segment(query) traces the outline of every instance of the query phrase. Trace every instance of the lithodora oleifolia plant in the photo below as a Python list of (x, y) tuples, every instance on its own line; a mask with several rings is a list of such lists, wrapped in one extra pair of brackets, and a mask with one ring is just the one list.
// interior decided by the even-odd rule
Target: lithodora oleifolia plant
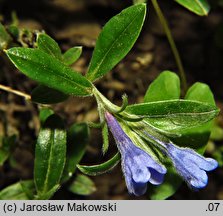
[[(28, 99), (41, 104), (49, 104), (56, 103), (66, 100), (70, 95), (82, 97), (94, 97), (97, 102), (100, 123), (76, 124), (67, 131), (60, 117), (48, 110), (42, 111), (40, 117), (42, 125), (36, 144), (34, 172), (34, 179), (23, 183), (20, 188), (24, 194), (29, 191), (29, 198), (48, 199), (57, 191), (61, 184), (68, 181), (75, 174), (76, 167), (86, 175), (98, 175), (109, 171), (121, 161), (122, 168), (129, 193), (138, 196), (143, 195), (147, 190), (147, 182), (151, 183), (150, 190), (150, 197), (154, 199), (163, 199), (173, 194), (184, 180), (190, 188), (197, 190), (206, 186), (208, 182), (207, 172), (215, 169), (219, 165), (216, 160), (202, 156), (210, 133), (212, 121), (218, 114), (219, 110), (216, 106), (212, 92), (206, 84), (196, 83), (188, 89), (184, 99), (180, 99), (180, 79), (176, 74), (170, 71), (164, 71), (150, 85), (144, 97), (144, 103), (129, 105), (127, 95), (123, 95), (123, 103), (121, 107), (114, 104), (101, 94), (93, 83), (113, 68), (131, 49), (138, 37), (142, 28), (146, 14), (146, 4), (137, 4), (124, 10), (119, 14), (110, 19), (103, 28), (97, 40), (86, 77), (68, 67), (78, 59), (81, 53), (81, 47), (74, 47), (62, 53), (56, 41), (44, 33), (38, 33), (34, 48), (15, 47), (5, 50), (6, 55), (19, 70), (30, 78), (40, 83), (33, 91)], [(117, 145), (118, 151), (111, 159), (101, 164), (88, 166), (79, 164), (84, 152), (87, 142), (84, 138), (88, 137), (88, 126), (101, 128), (103, 140), (102, 152), (106, 153), (109, 148), (108, 136), (110, 131)], [(84, 182), (90, 182), (82, 175), (69, 189), (79, 193), (78, 188)], [(161, 185), (153, 188), (152, 185)]]

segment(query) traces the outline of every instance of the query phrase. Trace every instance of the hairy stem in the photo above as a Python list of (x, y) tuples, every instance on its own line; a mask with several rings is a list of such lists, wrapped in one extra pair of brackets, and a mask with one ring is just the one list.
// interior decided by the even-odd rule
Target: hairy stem
[(185, 73), (181, 59), (177, 48), (175, 43), (171, 32), (166, 19), (165, 18), (157, 2), (157, 0), (151, 0), (151, 1), (156, 12), (162, 25), (168, 40), (172, 51), (178, 68), (180, 77), (182, 82), (182, 88), (184, 93), (186, 92), (187, 88), (187, 82)]
[(0, 89), (6, 91), (17, 95), (25, 98), (25, 100), (31, 100), (31, 96), (27, 94), (17, 90), (12, 89), (11, 87), (5, 86), (0, 84)]

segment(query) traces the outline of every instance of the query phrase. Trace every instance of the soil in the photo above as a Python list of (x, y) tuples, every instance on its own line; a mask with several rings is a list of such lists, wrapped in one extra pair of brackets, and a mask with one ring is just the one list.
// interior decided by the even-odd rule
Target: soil
[[(85, 75), (95, 43), (103, 25), (113, 16), (126, 7), (131, 5), (131, 1), (110, 0), (54, 0), (50, 1), (42, 0), (35, 1), (23, 0), (0, 0), (0, 20), (5, 24), (10, 23), (12, 10), (17, 13), (20, 27), (43, 30), (58, 42), (63, 51), (75, 45), (83, 46), (83, 53), (78, 61), (72, 67)], [(221, 31), (223, 27), (223, 8), (215, 5), (207, 17), (200, 17), (188, 11), (173, 1), (160, 1), (160, 5), (168, 21), (184, 65), (189, 85), (199, 81), (207, 83), (214, 93), (218, 107), (223, 107), (222, 100), (223, 95), (222, 86), (223, 80), (221, 73), (223, 66), (223, 43)], [(121, 105), (121, 96), (126, 93), (129, 99), (129, 103), (141, 102), (149, 84), (164, 70), (178, 71), (168, 42), (151, 4), (148, 4), (148, 14), (141, 34), (131, 52), (109, 73), (95, 84), (101, 92), (116, 104)], [(17, 146), (13, 156), (16, 163), (6, 162), (0, 169), (0, 189), (22, 179), (28, 179), (33, 177), (34, 146), (40, 125), (38, 119), (38, 106), (12, 94), (0, 91), (0, 133), (4, 132), (5, 125), (7, 125), (7, 134), (18, 134)], [(138, 198), (128, 195), (122, 173), (119, 165), (109, 173), (100, 176), (92, 177), (98, 190), (90, 196), (78, 196), (67, 191), (64, 186), (58, 191), (52, 199), (147, 199), (146, 195)], [(51, 106), (55, 112), (63, 117), (68, 127), (75, 122), (90, 121), (98, 121), (98, 116), (95, 101), (91, 98), (82, 98), (70, 97), (67, 101)], [(184, 184), (170, 199), (223, 199), (223, 171), (221, 167), (209, 174), (209, 185), (204, 189), (197, 192), (192, 191)], [(26, 77), (14, 68), (2, 53), (0, 60), (0, 83), (29, 94), (37, 84)], [(108, 153), (103, 157), (101, 152), (102, 138), (99, 130), (93, 129), (91, 133), (91, 140), (84, 157), (82, 163), (94, 164), (108, 159), (116, 150), (114, 142), (111, 138), (111, 145)], [(223, 146), (222, 141), (215, 143), (215, 145)]]

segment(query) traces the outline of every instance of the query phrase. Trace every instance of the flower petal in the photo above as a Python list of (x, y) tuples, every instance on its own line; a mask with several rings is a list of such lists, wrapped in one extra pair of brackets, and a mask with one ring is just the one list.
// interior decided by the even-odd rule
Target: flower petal
[(141, 161), (143, 161), (143, 162), (147, 168), (151, 168), (162, 174), (166, 174), (167, 170), (164, 166), (156, 162), (150, 155), (143, 151), (142, 150), (142, 154), (139, 156)]
[(130, 161), (131, 159), (131, 162), (129, 162), (127, 161), (125, 162), (131, 164), (131, 168), (132, 176), (133, 180), (137, 183), (147, 183), (149, 180), (151, 175), (149, 171), (145, 165), (145, 163), (144, 165), (137, 156), (136, 156), (132, 158), (128, 158), (129, 160)]
[(188, 148), (182, 148), (172, 145), (174, 144), (169, 143), (168, 145), (167, 143), (167, 147), (172, 153), (173, 154), (182, 160), (189, 160), (194, 163), (202, 169), (208, 171), (214, 170), (214, 169), (218, 167), (218, 162), (215, 160), (211, 158), (206, 158), (202, 156), (193, 150)]
[(149, 171), (150, 169), (151, 176), (149, 180), (150, 183), (154, 185), (159, 185), (163, 183), (164, 179), (164, 174), (163, 174), (159, 172), (157, 172), (157, 170), (150, 168)]
[(119, 149), (119, 150), (123, 150), (124, 151), (125, 146), (124, 144), (132, 141), (129, 138), (122, 129), (118, 122), (110, 113), (106, 112), (105, 115), (105, 119), (106, 117), (107, 123), (109, 128), (112, 133), (115, 140)]
[(209, 171), (211, 171), (217, 168), (218, 166), (218, 162), (215, 160), (211, 158), (205, 158), (206, 162), (206, 163), (201, 164), (200, 167), (201, 168), (204, 170)]
[(197, 164), (200, 168), (204, 170), (209, 171), (213, 170), (218, 167), (218, 162), (215, 160), (211, 158), (206, 158), (200, 155), (193, 150), (192, 149), (184, 148), (183, 149), (185, 155), (187, 152), (187, 158)]
[(194, 150), (186, 148), (180, 148), (170, 143), (168, 145), (167, 144), (168, 154), (172, 160), (175, 167), (178, 172), (184, 179), (188, 184), (190, 187), (199, 189), (202, 188), (206, 186), (208, 182), (208, 177), (205, 171), (208, 171), (213, 169), (216, 168), (216, 163), (214, 159), (205, 158), (194, 151)]
[[(196, 173), (198, 174), (199, 172), (199, 178), (194, 177), (195, 178), (192, 178), (189, 182), (191, 187), (196, 189), (200, 189), (205, 187), (207, 185), (208, 181), (208, 177), (205, 171), (203, 170), (198, 170), (200, 171)], [(198, 177), (198, 175), (196, 176)]]
[(134, 194), (134, 188), (133, 184), (132, 177), (131, 169), (126, 165), (125, 166), (125, 162), (124, 164), (122, 160), (122, 168), (125, 178), (126, 185), (129, 193), (132, 194)]
[(134, 189), (133, 194), (137, 196), (141, 196), (141, 195), (145, 194), (145, 193), (147, 189), (147, 183), (135, 183), (134, 181), (133, 186), (134, 184)]
[(139, 183), (135, 182), (132, 178), (132, 175), (130, 167), (128, 165), (126, 166), (123, 162), (122, 166), (123, 164), (123, 168), (125, 179), (125, 180), (127, 187), (128, 191), (130, 194), (134, 194), (136, 196), (140, 196), (144, 194), (146, 192), (147, 188), (147, 182), (145, 183)]
[[(147, 188), (147, 182), (151, 182), (153, 184), (157, 185), (163, 182), (164, 175), (166, 172), (166, 168), (162, 165), (157, 162), (148, 154), (143, 150), (135, 145), (129, 137), (123, 130), (121, 126), (115, 118), (111, 114), (106, 112), (105, 115), (106, 121), (107, 119), (108, 126), (113, 135), (120, 153), (121, 153), (122, 167), (125, 178), (126, 183), (129, 193), (139, 196), (145, 193)], [(151, 172), (152, 170), (152, 176)]]

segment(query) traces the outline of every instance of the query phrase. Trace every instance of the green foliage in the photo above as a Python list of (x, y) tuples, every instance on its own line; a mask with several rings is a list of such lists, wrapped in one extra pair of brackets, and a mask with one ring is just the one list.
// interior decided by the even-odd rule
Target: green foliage
[(133, 3), (136, 4), (144, 3), (148, 0), (133, 0)]
[(185, 99), (190, 100), (200, 101), (201, 102), (210, 104), (214, 106), (215, 106), (215, 100), (213, 94), (210, 89), (208, 85), (207, 85), (203, 83), (197, 82), (189, 88), (185, 96)]
[(197, 14), (198, 15), (203, 16), (208, 14), (210, 9), (210, 7), (207, 1), (208, 0), (174, 0), (177, 2), (181, 5), (188, 9), (189, 10)]
[(145, 118), (147, 122), (155, 127), (164, 131), (177, 134), (183, 129), (189, 128), (206, 123), (215, 117), (216, 117), (220, 110), (215, 106), (200, 102), (196, 101), (188, 100), (166, 100), (164, 101), (158, 101), (154, 102), (131, 105), (126, 108), (126, 112), (140, 116)]
[(7, 47), (9, 43), (12, 39), (6, 30), (4, 26), (0, 23), (0, 51), (1, 51), (7, 48)]
[(107, 152), (109, 146), (108, 133), (108, 128), (107, 124), (104, 124), (102, 128), (102, 132), (103, 142), (102, 150), (104, 154)]
[(39, 119), (42, 127), (48, 117), (53, 114), (54, 114), (53, 110), (52, 110), (48, 108), (42, 108), (41, 110), (40, 108)]
[[(201, 125), (197, 125), (197, 127), (188, 129), (182, 132), (181, 138), (179, 138), (175, 141), (177, 142), (184, 146), (188, 146), (188, 142), (192, 148), (197, 149), (200, 153), (204, 153), (205, 148), (210, 135), (210, 132), (214, 121), (210, 121), (205, 124)], [(216, 106), (213, 94), (207, 84), (197, 82), (189, 88), (185, 96), (185, 99), (192, 100), (194, 100), (214, 106)]]
[(210, 139), (214, 140), (215, 141), (219, 141), (223, 140), (223, 128), (219, 126), (217, 121), (214, 121), (214, 122), (211, 129)]
[(79, 123), (71, 126), (67, 133), (67, 150), (66, 163), (64, 169), (62, 178), (62, 182), (64, 182), (68, 180), (74, 173), (76, 169), (76, 165), (79, 163), (83, 156), (86, 150), (86, 147), (89, 141), (89, 129), (86, 123)]
[(84, 96), (91, 95), (91, 91), (92, 85), (87, 79), (80, 74), (74, 71), (70, 68), (66, 66), (57, 59), (39, 49), (24, 48), (18, 47), (20, 48), (12, 48), (6, 51), (7, 55), (17, 68), (30, 78), (37, 81), (42, 84), (62, 92), (69, 95)]
[(84, 165), (77, 165), (78, 168), (82, 173), (93, 176), (99, 175), (107, 172), (111, 170), (119, 163), (120, 159), (120, 155), (121, 154), (117, 153), (112, 158), (105, 162), (97, 165), (88, 166)]
[[(174, 0), (178, 3), (189, 10), (190, 11), (196, 14), (201, 16), (208, 15), (208, 14), (210, 10), (210, 6), (207, 0)], [(144, 3), (148, 1), (146, 0), (133, 0), (133, 4), (135, 4)], [(222, 5), (222, 0), (219, 0), (219, 5)], [(210, 3), (212, 3), (211, 1)]]
[(44, 52), (54, 57), (62, 62), (66, 65), (70, 65), (74, 63), (80, 56), (82, 52), (82, 47), (78, 46), (68, 49), (63, 55), (60, 48), (57, 42), (52, 38), (48, 35), (44, 33), (39, 33), (37, 37), (37, 47)]
[(93, 181), (88, 177), (84, 175), (78, 174), (80, 175), (77, 175), (75, 179), (69, 187), (69, 191), (70, 191), (74, 193), (80, 195), (90, 195), (96, 191), (96, 187)]
[[(109, 144), (108, 139), (108, 126), (104, 122), (104, 114), (107, 110), (115, 115), (123, 129), (134, 143), (158, 160), (162, 161), (168, 170), (163, 184), (158, 187), (151, 186), (149, 197), (153, 199), (165, 199), (175, 193), (182, 182), (169, 160), (158, 152), (153, 142), (141, 132), (142, 126), (147, 128), (145, 132), (151, 131), (151, 135), (164, 142), (170, 140), (177, 145), (193, 148), (200, 153), (204, 152), (210, 133), (212, 125), (212, 138), (218, 140), (222, 139), (223, 133), (220, 127), (211, 121), (219, 112), (210, 88), (204, 83), (196, 83), (189, 88), (184, 99), (180, 99), (180, 81), (178, 76), (170, 71), (165, 71), (155, 80), (151, 83), (144, 97), (144, 103), (128, 105), (127, 95), (123, 97), (123, 106), (119, 107), (113, 104), (108, 100), (93, 86), (92, 82), (102, 77), (127, 55), (139, 36), (146, 14), (145, 0), (134, 0), (134, 5), (127, 8), (107, 22), (97, 40), (96, 45), (91, 59), (86, 77), (83, 76), (69, 67), (79, 58), (82, 52), (82, 47), (73, 47), (63, 53), (55, 40), (45, 33), (38, 33), (36, 43), (32, 43), (33, 36), (31, 31), (23, 31), (29, 39), (31, 48), (23, 48), (30, 45), (23, 42), (20, 37), (21, 31), (16, 27), (10, 26), (9, 31), (11, 35), (17, 37), (19, 42), (23, 47), (16, 47), (6, 50), (7, 56), (20, 71), (30, 78), (40, 83), (32, 92), (31, 98), (33, 102), (44, 104), (58, 103), (67, 99), (69, 95), (80, 96), (90, 96), (94, 95), (98, 103), (98, 109), (102, 126), (103, 144), (103, 153), (107, 152)], [(35, 152), (34, 175), (34, 180), (23, 181), (9, 186), (0, 192), (0, 199), (50, 199), (59, 188), (65, 182), (71, 192), (81, 195), (91, 195), (96, 189), (91, 179), (83, 175), (75, 175), (76, 167), (85, 174), (94, 176), (107, 172), (116, 166), (120, 160), (120, 154), (116, 153), (111, 159), (100, 164), (89, 166), (79, 164), (86, 150), (89, 139), (89, 129), (86, 123), (73, 124), (67, 132), (61, 118), (48, 108), (43, 108), (40, 112), (41, 129), (38, 136)], [(174, 0), (198, 15), (207, 15), (210, 9), (206, 0)], [(15, 142), (15, 137), (3, 137), (0, 152), (0, 166), (6, 161), (10, 154)], [(11, 39), (5, 28), (0, 23), (0, 50), (6, 49)], [(216, 151), (215, 157), (222, 161), (222, 148)], [(129, 120), (127, 125), (125, 119)]]
[(31, 96), (31, 100), (34, 102), (44, 104), (53, 104), (65, 101), (67, 98), (68, 100), (69, 95), (65, 94), (62, 92), (48, 87), (40, 84), (32, 91)]
[(10, 155), (13, 151), (15, 147), (16, 136), (14, 135), (7, 137), (1, 137), (0, 140), (0, 166), (2, 166), (7, 159), (8, 159)]
[[(50, 199), (63, 183), (67, 182), (73, 175), (76, 169), (76, 165), (79, 163), (85, 152), (87, 144), (89, 140), (89, 130), (86, 123), (81, 123), (75, 124), (66, 132), (63, 122), (58, 115), (53, 114), (53, 111), (47, 108), (40, 109), (40, 119), (42, 127), (39, 134), (36, 146), (34, 170), (34, 180), (22, 181), (9, 186), (0, 191), (0, 199), (41, 199), (43, 200)], [(77, 176), (73, 181), (68, 183), (68, 191), (82, 195), (88, 195), (92, 193), (96, 190), (94, 183), (90, 179), (85, 176)], [(67, 146), (67, 152), (66, 149), (66, 144)]]
[(178, 76), (174, 73), (169, 71), (164, 71), (150, 84), (148, 89), (144, 97), (144, 102), (164, 101), (164, 100), (179, 99), (180, 97), (180, 80)]
[(125, 9), (119, 14), (115, 16), (108, 21), (104, 27), (97, 40), (96, 44), (90, 64), (88, 69), (87, 78), (92, 81), (94, 81), (104, 75), (108, 72), (122, 59), (123, 59), (130, 50), (138, 37), (142, 27), (145, 18), (146, 10), (146, 4), (138, 4)]
[(76, 60), (77, 61), (80, 56), (82, 52), (82, 47), (80, 46), (75, 46), (77, 47), (73, 47), (69, 49), (64, 53), (62, 57), (64, 64), (69, 65), (73, 64)]
[(223, 146), (218, 146), (220, 147), (217, 147), (213, 153), (213, 157), (218, 161), (220, 167), (223, 167)]
[(41, 33), (39, 35), (38, 33), (37, 41), (37, 45), (38, 49), (39, 49), (48, 54), (58, 59), (62, 59), (62, 56), (60, 48), (57, 42), (49, 36), (47, 34)]
[[(151, 102), (145, 104), (155, 104), (154, 110), (149, 108), (151, 105), (133, 105), (132, 109), (134, 113), (141, 114), (148, 114), (157, 117), (160, 115), (161, 120), (164, 115), (164, 121), (157, 119), (156, 123), (160, 121), (160, 124), (154, 124), (157, 128), (171, 133), (167, 133), (175, 144), (182, 146), (193, 148), (203, 153), (209, 137), (212, 123), (208, 122), (215, 117), (219, 111), (215, 104), (213, 95), (208, 85), (201, 83), (196, 83), (189, 88), (185, 97), (186, 100), (179, 100), (180, 96), (179, 89), (179, 82), (174, 73), (164, 71), (150, 85), (145, 96), (145, 102)], [(174, 194), (181, 184), (182, 182), (181, 178), (179, 177), (169, 161), (164, 162), (168, 170), (163, 184), (158, 187), (152, 186), (149, 192), (150, 199), (165, 199)], [(156, 105), (161, 104), (164, 103), (162, 108)], [(177, 124), (174, 127), (171, 123), (171, 121)], [(148, 122), (153, 125), (153, 121), (148, 120)], [(181, 136), (176, 137), (176, 132)], [(181, 102), (183, 102), (183, 106), (181, 106)], [(164, 106), (166, 102), (168, 106)], [(167, 120), (165, 116), (169, 116)], [(165, 96), (168, 95), (169, 99)], [(161, 93), (165, 91), (165, 94)], [(169, 102), (172, 104), (169, 106)]]
[(8, 26), (8, 31), (12, 36), (14, 38), (19, 39), (20, 35), (20, 30), (17, 26), (13, 25), (9, 25), (11, 26)]
[(31, 180), (27, 180), (25, 181), (21, 181), (11, 185), (7, 187), (0, 191), (0, 200), (26, 200), (33, 199), (33, 195), (35, 191), (35, 187), (33, 181)]
[(51, 197), (58, 187), (60, 182), (64, 167), (66, 158), (66, 131), (63, 122), (58, 115), (50, 115), (45, 122), (39, 133), (37, 141), (35, 154), (34, 175), (34, 179), (37, 191), (38, 199), (43, 199)]

